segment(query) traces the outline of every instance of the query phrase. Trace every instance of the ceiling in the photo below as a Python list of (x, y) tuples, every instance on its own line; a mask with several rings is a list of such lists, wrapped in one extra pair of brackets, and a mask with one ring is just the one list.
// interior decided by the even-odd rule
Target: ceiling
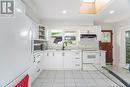
[[(38, 14), (43, 23), (68, 23), (77, 24), (75, 23), (85, 25), (85, 24), (102, 23), (114, 23), (127, 18), (130, 17), (130, 0), (111, 0), (101, 11), (96, 14), (80, 14), (80, 6), (82, 1), (80, 0), (29, 0), (34, 2), (37, 8), (38, 12)], [(109, 14), (109, 10), (110, 11), (113, 10), (116, 12), (113, 14)], [(65, 10), (68, 12), (66, 14), (62, 14), (62, 11)]]

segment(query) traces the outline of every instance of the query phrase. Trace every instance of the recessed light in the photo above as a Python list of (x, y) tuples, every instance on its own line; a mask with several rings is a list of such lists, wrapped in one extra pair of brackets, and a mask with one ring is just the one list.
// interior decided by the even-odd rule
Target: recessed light
[(16, 11), (21, 13), (23, 11), (20, 9), (16, 8)]
[(113, 14), (116, 12), (113, 10), (112, 10), (108, 13)]
[(64, 10), (63, 9), (62, 14), (66, 14), (67, 12), (68, 11)]

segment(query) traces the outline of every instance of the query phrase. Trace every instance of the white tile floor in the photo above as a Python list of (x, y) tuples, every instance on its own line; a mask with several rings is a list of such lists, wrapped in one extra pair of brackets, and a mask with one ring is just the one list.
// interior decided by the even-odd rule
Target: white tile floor
[(113, 66), (109, 65), (107, 65), (107, 69), (108, 69), (112, 71), (116, 74), (121, 78), (127, 82), (129, 85), (130, 83), (130, 71), (126, 70), (126, 69)]
[(119, 86), (109, 79), (104, 75), (98, 71), (43, 71), (34, 82), (33, 81), (32, 87), (125, 87), (123, 86)]

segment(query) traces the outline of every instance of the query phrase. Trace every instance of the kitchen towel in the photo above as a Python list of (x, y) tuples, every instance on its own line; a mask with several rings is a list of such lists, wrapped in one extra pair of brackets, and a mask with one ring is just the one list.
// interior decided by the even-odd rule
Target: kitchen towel
[(27, 75), (14, 87), (28, 87), (28, 85), (29, 75)]

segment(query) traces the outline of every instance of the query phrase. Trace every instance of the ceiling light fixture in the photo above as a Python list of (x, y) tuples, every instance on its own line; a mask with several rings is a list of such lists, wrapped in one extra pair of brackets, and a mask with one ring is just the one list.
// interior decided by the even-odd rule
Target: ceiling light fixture
[(68, 11), (64, 10), (63, 9), (62, 14), (66, 14), (67, 12)]
[(113, 10), (112, 10), (108, 13), (113, 14), (116, 12)]
[(95, 2), (95, 0), (83, 0), (83, 2)]
[(16, 11), (22, 13), (22, 10), (18, 8), (16, 8)]

